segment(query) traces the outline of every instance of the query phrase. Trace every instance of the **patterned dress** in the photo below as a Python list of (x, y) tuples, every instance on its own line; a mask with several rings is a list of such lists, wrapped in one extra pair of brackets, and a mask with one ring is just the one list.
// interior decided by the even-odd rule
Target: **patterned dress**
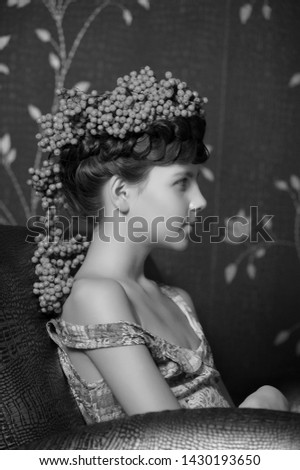
[(156, 364), (182, 408), (225, 407), (230, 406), (220, 390), (218, 384), (220, 374), (215, 368), (211, 351), (200, 324), (194, 316), (190, 308), (176, 288), (164, 285), (160, 285), (162, 292), (174, 301), (188, 320), (200, 340), (200, 345), (196, 351), (172, 344), (164, 339), (154, 335), (137, 324), (124, 321), (106, 324), (84, 325), (75, 325), (60, 319), (52, 319), (47, 324), (47, 329), (50, 336), (58, 346), (59, 359), (63, 370), (67, 378), (72, 392), (87, 424), (115, 419), (126, 415), (105, 381), (101, 379), (93, 383), (88, 382), (81, 377), (72, 364), (65, 348), (73, 348), (82, 350), (132, 345), (145, 345), (149, 350)]

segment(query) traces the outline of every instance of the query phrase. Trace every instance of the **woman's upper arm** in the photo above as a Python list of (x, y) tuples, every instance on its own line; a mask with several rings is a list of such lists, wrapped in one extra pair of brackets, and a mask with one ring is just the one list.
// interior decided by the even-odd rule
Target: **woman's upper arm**
[(142, 345), (134, 345), (132, 346), (124, 346), (86, 351), (86, 353), (97, 367), (101, 374), (125, 412), (129, 415), (180, 408), (179, 404), (154, 362), (146, 346)]
[[(179, 404), (156, 365), (146, 345), (133, 345), (127, 346), (118, 346), (84, 351), (97, 368), (114, 395), (124, 410), (129, 415), (169, 409), (176, 409), (181, 408)], [(106, 280), (101, 282), (84, 284), (78, 287), (73, 297), (74, 312), (73, 322), (79, 324), (115, 323), (122, 321), (136, 323), (136, 319), (127, 295), (123, 288), (118, 282), (111, 280)]]

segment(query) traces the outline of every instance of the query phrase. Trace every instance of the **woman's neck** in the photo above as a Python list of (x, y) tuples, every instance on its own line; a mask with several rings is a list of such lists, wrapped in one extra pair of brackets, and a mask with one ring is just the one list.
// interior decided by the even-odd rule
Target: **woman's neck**
[(80, 276), (106, 277), (123, 280), (134, 281), (141, 285), (145, 282), (144, 267), (144, 263), (152, 248), (148, 243), (135, 241), (123, 233), (116, 234), (112, 227), (108, 223), (106, 227), (101, 226), (97, 226), (93, 233), (93, 237), (87, 255), (80, 271)]

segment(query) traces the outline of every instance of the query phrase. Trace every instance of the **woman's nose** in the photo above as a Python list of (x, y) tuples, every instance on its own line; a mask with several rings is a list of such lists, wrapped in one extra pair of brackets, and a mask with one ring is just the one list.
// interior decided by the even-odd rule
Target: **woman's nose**
[(207, 202), (198, 187), (197, 188), (193, 193), (191, 199), (190, 205), (189, 206), (190, 210), (202, 210), (207, 206)]

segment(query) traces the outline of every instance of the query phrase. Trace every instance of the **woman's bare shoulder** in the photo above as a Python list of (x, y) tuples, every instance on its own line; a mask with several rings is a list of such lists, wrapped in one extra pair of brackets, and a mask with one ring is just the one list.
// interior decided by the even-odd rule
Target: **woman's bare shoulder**
[(83, 278), (75, 281), (72, 287), (71, 293), (65, 305), (62, 317), (65, 320), (75, 324), (88, 324), (111, 323), (122, 321), (134, 322), (135, 320), (130, 302), (125, 290), (117, 280), (109, 278)]

